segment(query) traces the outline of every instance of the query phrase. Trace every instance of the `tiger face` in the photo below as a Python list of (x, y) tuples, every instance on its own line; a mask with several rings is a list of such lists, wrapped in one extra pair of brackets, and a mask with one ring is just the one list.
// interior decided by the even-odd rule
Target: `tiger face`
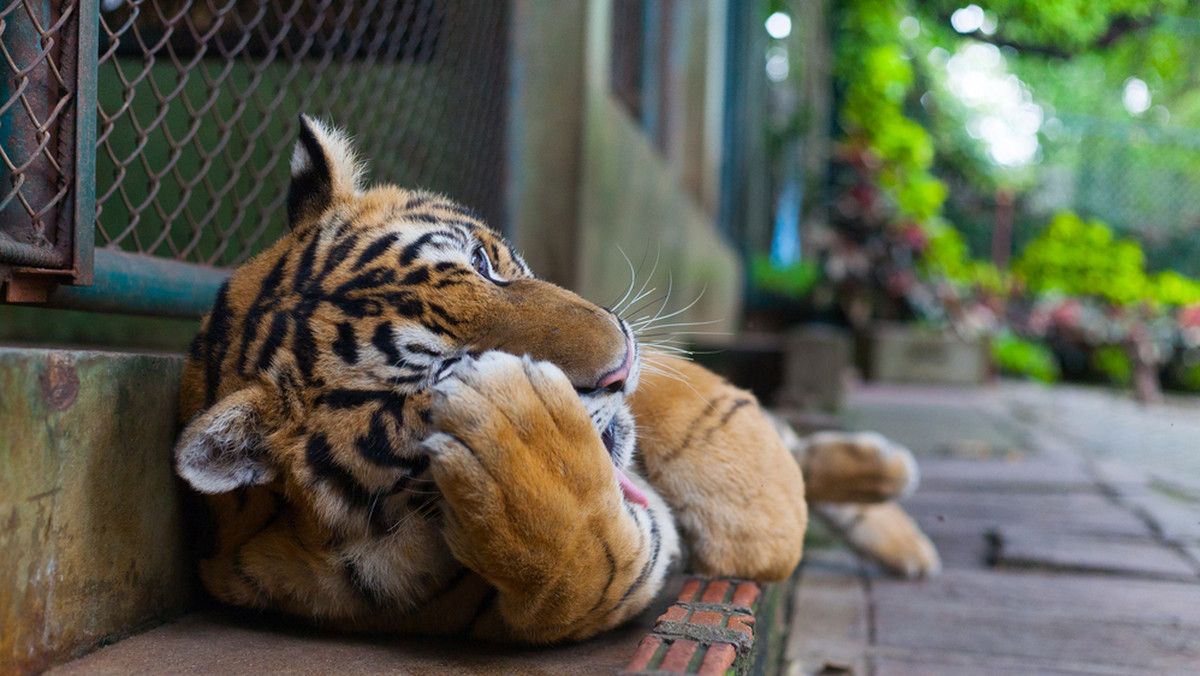
[[(429, 459), (419, 445), (429, 434), (432, 386), (451, 375), (464, 358), (495, 350), (553, 363), (569, 378), (611, 458), (626, 498), (644, 505), (645, 497), (623, 472), (633, 459), (634, 425), (625, 397), (636, 388), (642, 363), (637, 342), (628, 324), (611, 312), (534, 276), (522, 259), (472, 212), (436, 195), (389, 186), (363, 187), (360, 167), (345, 136), (305, 117), (291, 165), (293, 177), (286, 210), (292, 232), (231, 275), (192, 346), (184, 369), (181, 416), (188, 423), (175, 450), (178, 473), (200, 492), (214, 494), (268, 491), (309, 528), (341, 538), (369, 538), (434, 528), (427, 523), (436, 516), (437, 491), (428, 474)], [(245, 524), (240, 535), (222, 534), (227, 549), (253, 534), (254, 526)], [(361, 563), (382, 578), (378, 563)]]

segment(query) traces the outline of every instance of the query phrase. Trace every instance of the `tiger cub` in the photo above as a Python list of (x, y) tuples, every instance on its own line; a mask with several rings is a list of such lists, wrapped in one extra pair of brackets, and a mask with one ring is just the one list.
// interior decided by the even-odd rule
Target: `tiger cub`
[[(581, 639), (618, 625), (648, 606), (686, 542), (692, 569), (710, 574), (776, 581), (789, 575), (800, 560), (807, 516), (803, 478), (796, 458), (751, 396), (688, 362), (646, 352), (622, 317), (534, 276), (520, 256), (467, 209), (434, 194), (363, 184), (361, 166), (344, 134), (304, 116), (293, 157), (286, 213), (291, 233), (231, 274), (188, 352), (179, 400), (183, 431), (175, 449), (177, 472), (207, 500), (216, 531), (212, 554), (201, 563), (202, 582), (215, 597), (232, 605), (283, 611), (341, 630), (449, 633), (531, 643)], [(881, 478), (896, 472), (881, 458), (853, 471), (879, 479), (870, 499), (887, 500), (896, 492)], [(817, 482), (809, 496), (837, 492)]]

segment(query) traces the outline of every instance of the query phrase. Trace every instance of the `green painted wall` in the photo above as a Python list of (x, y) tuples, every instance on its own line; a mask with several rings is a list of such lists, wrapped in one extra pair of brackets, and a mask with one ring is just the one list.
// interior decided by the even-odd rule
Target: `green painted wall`
[(0, 347), (0, 628), (0, 673), (32, 673), (152, 622), (180, 613), (194, 594), (193, 573), (182, 533), (181, 490), (172, 469), (171, 450), (176, 432), (175, 407), (182, 357)]
[[(700, 134), (692, 123), (679, 130), (682, 145), (667, 144), (668, 157), (659, 151), (622, 106), (609, 95), (609, 64), (611, 60), (611, 1), (595, 0), (589, 4), (580, 207), (579, 271), (574, 286), (593, 301), (609, 304), (622, 296), (630, 281), (630, 271), (622, 250), (638, 270), (638, 287), (655, 270), (648, 286), (658, 291), (650, 296), (660, 298), (671, 288), (668, 310), (681, 308), (698, 299), (694, 306), (675, 320), (715, 322), (695, 329), (700, 331), (733, 332), (740, 317), (742, 274), (739, 257), (717, 231), (713, 204), (704, 207), (704, 195), (694, 195), (692, 189), (706, 184), (691, 165), (681, 166), (679, 160), (715, 168), (718, 163), (709, 159), (718, 150), (716, 141)], [(703, 77), (690, 77), (685, 73), (708, 68), (715, 45), (692, 48), (680, 76), (693, 87), (714, 86)], [(719, 102), (719, 97), (702, 97), (691, 88), (680, 100), (692, 108), (707, 98)], [(703, 30), (684, 31), (698, 40), (712, 34)], [(710, 13), (718, 11), (722, 2), (704, 3)], [(705, 21), (705, 14), (695, 9), (692, 20)]]

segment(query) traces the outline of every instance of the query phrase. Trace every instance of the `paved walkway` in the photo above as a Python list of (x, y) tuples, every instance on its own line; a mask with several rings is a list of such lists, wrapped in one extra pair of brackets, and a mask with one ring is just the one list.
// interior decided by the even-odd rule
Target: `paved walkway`
[(939, 547), (946, 567), (940, 578), (916, 583), (889, 580), (842, 549), (809, 549), (796, 593), (788, 657), (791, 674), (846, 673), (892, 676), (903, 674), (1200, 674), (1200, 491), (1200, 404), (1182, 400), (1144, 409), (1116, 394), (1080, 388), (1048, 388), (1004, 383), (976, 390), (880, 385), (858, 391), (845, 418), (849, 427), (878, 430), (908, 445), (920, 458), (923, 486), (905, 505)]

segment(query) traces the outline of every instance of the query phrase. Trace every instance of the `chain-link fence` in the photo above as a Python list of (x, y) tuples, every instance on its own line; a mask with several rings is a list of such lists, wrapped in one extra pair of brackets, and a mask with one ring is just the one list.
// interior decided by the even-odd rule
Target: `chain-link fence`
[(70, 258), (71, 236), (66, 230), (72, 225), (69, 214), (72, 182), (76, 79), (75, 74), (79, 12), (76, 4), (11, 0), (0, 9), (0, 71), (4, 76), (0, 82), (0, 214), (0, 253), (6, 261), (29, 266), (66, 267)]
[[(1103, 220), (1119, 234), (1139, 240), (1146, 254), (1148, 267), (1153, 270), (1171, 269), (1200, 277), (1200, 239), (1195, 236), (1200, 223), (1200, 130), (1164, 127), (1138, 122), (1123, 122), (1075, 116), (1066, 118), (1047, 136), (1041, 161), (1032, 168), (1032, 188), (1016, 199), (1011, 246), (1015, 255), (1042, 231), (1057, 212), (1069, 209), (1085, 217)], [(976, 256), (989, 257), (997, 214), (997, 195), (976, 193), (970, 185), (952, 179), (946, 210), (948, 218), (963, 232)]]
[[(109, 250), (218, 267), (235, 266), (275, 240), (286, 226), (280, 216), (286, 196), (289, 157), (302, 111), (347, 127), (370, 162), (372, 179), (440, 191), (474, 208), (499, 228), (503, 218), (509, 2), (452, 0), (9, 0), (0, 11), (3, 69), (0, 96), (0, 161), (0, 265), (48, 268), (70, 268), (71, 238), (60, 233), (78, 225), (89, 229), (82, 239)], [(89, 198), (95, 192), (82, 219), (69, 212), (75, 193)], [(78, 123), (95, 135), (94, 149), (75, 142)], [(77, 172), (71, 158), (83, 157)]]
[(429, 187), (466, 202), (498, 224), (501, 214), (507, 20), (506, 3), (421, 0), (265, 0), (257, 3), (231, 0), (105, 0), (100, 19), (97, 184), (97, 244), (211, 265), (236, 265), (276, 238), (284, 225), (278, 217), (286, 197), (287, 162), (297, 131), (299, 111), (320, 115), (349, 128), (372, 165), (371, 176), (405, 185)]

